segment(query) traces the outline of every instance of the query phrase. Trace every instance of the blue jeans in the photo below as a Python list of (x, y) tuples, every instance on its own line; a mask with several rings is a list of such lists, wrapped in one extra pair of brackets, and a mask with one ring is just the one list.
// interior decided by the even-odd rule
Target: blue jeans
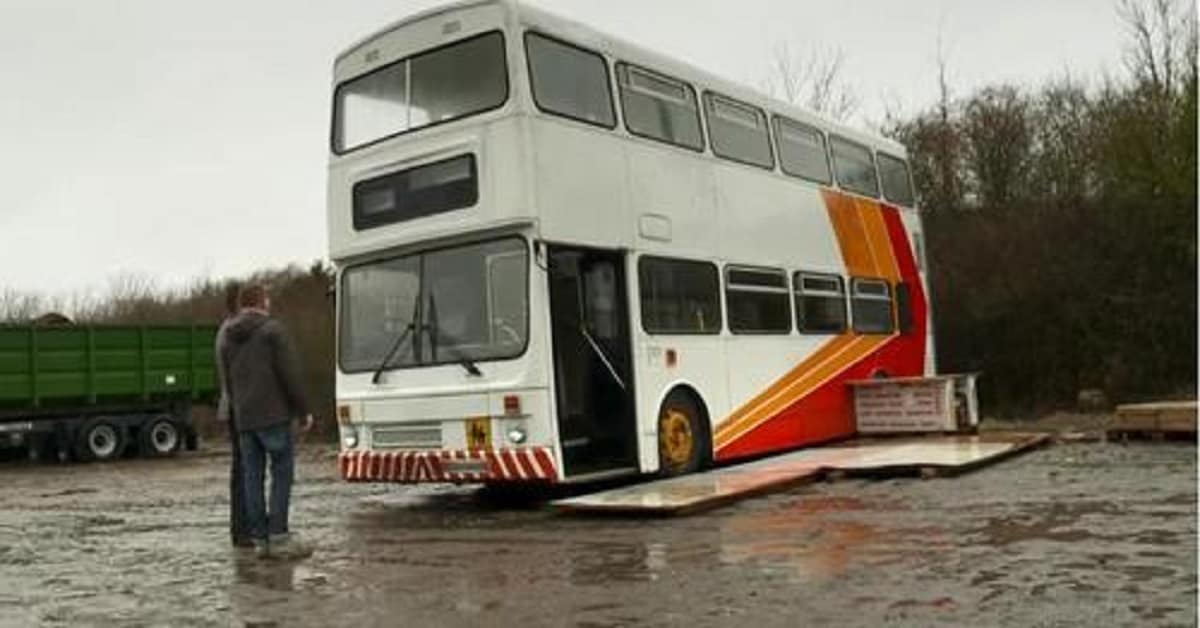
[[(251, 540), (262, 541), (271, 536), (287, 534), (290, 494), (294, 473), (294, 447), (290, 422), (265, 428), (241, 432), (239, 438), (241, 451), (246, 529)], [(264, 491), (266, 468), (268, 457), (270, 461), (271, 485), (269, 505), (269, 516), (264, 499)]]

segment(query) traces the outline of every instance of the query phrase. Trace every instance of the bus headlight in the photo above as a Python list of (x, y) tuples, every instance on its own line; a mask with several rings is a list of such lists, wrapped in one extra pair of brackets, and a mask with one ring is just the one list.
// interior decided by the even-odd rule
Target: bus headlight
[(525, 430), (518, 427), (514, 427), (508, 431), (507, 436), (509, 441), (515, 444), (521, 444), (525, 442), (527, 436)]
[(355, 448), (358, 444), (357, 432), (354, 429), (344, 434), (342, 441), (344, 448), (349, 449)]

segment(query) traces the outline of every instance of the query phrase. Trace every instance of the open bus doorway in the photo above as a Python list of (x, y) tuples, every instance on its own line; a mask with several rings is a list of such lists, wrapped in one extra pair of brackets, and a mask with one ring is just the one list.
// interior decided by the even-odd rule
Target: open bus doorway
[(620, 252), (552, 245), (548, 247), (553, 355), (558, 421), (565, 474), (568, 478), (613, 471), (637, 472), (636, 429), (633, 376), (624, 254)]

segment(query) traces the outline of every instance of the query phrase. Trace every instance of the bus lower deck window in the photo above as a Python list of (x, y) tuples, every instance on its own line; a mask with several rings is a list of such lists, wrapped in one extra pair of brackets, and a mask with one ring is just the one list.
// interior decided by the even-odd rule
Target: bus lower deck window
[(847, 318), (844, 283), (840, 276), (814, 273), (796, 273), (794, 278), (796, 314), (799, 330), (805, 333), (839, 333), (845, 331), (847, 324)]
[(730, 332), (738, 333), (786, 334), (791, 332), (792, 326), (786, 276), (783, 271), (737, 267), (730, 267), (727, 271), (726, 295)]
[(639, 276), (642, 323), (645, 330), (653, 334), (715, 334), (721, 331), (721, 314), (718, 271), (711, 263), (652, 257), (643, 257), (639, 263)]
[(895, 328), (892, 311), (892, 290), (885, 280), (854, 278), (851, 283), (853, 324), (854, 331), (863, 334), (891, 334)]

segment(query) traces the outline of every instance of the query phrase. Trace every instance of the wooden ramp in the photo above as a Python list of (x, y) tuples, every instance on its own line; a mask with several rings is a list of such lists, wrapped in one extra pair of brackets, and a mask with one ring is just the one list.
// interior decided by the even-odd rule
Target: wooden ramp
[(990, 434), (973, 436), (940, 436), (899, 439), (862, 439), (836, 445), (807, 449), (701, 473), (639, 484), (557, 501), (552, 505), (563, 513), (616, 513), (650, 515), (679, 515), (714, 508), (764, 493), (778, 491), (831, 474), (837, 476), (887, 476), (916, 475), (924, 477), (957, 474), (1043, 444), (1050, 436), (1042, 434)]
[(1184, 438), (1195, 439), (1197, 430), (1197, 401), (1182, 401), (1124, 405), (1118, 406), (1114, 420), (1106, 433), (1110, 440), (1122, 440), (1144, 438), (1160, 440), (1168, 438)]

